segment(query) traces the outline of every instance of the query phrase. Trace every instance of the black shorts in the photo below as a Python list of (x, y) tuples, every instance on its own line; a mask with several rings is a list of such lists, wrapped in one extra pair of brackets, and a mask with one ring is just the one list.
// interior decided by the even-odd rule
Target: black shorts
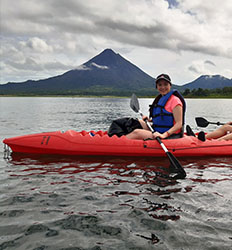
[(166, 138), (164, 139), (175, 139), (182, 138), (182, 134), (178, 133), (179, 134), (173, 134), (169, 136)]

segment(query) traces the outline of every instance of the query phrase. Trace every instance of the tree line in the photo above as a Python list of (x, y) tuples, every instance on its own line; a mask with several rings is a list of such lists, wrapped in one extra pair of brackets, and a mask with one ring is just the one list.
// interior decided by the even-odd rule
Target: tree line
[[(0, 93), (0, 96), (8, 95), (9, 96), (104, 96), (129, 97), (134, 93), (139, 97), (143, 97), (154, 98), (154, 96), (158, 95), (158, 91), (152, 88), (150, 89), (142, 89), (136, 90), (128, 89), (126, 90), (103, 87), (93, 88), (82, 89), (70, 90), (42, 91), (31, 92), (29, 91), (22, 91), (12, 90), (5, 93)], [(223, 87), (225, 88), (208, 89), (204, 89), (200, 88), (192, 90), (188, 89), (182, 90), (184, 91), (179, 90), (185, 98), (232, 98), (232, 87)]]
[(193, 98), (205, 98), (203, 97), (210, 98), (232, 98), (232, 87), (224, 87), (224, 88), (206, 89), (204, 89), (200, 88), (191, 90), (189, 89), (185, 89), (185, 90), (180, 93), (182, 93), (184, 97)]

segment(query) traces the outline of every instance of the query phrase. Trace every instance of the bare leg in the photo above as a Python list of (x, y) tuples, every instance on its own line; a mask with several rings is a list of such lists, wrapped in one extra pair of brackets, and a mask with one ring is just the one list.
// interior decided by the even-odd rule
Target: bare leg
[(216, 139), (220, 138), (221, 140), (221, 137), (227, 136), (228, 131), (229, 132), (232, 133), (232, 125), (229, 123), (228, 123), (224, 125), (214, 131), (209, 133), (206, 135), (206, 139)]
[(152, 132), (144, 129), (135, 129), (135, 130), (125, 136), (129, 139), (146, 139), (150, 138), (153, 139), (153, 137)]
[(223, 141), (223, 140), (227, 141), (232, 140), (232, 133), (225, 135), (219, 138), (218, 137), (218, 141)]
[(146, 124), (143, 120), (139, 120), (140, 123), (143, 129), (136, 129), (130, 133), (125, 136), (129, 139), (145, 139), (149, 138), (153, 139), (153, 137), (152, 133)]

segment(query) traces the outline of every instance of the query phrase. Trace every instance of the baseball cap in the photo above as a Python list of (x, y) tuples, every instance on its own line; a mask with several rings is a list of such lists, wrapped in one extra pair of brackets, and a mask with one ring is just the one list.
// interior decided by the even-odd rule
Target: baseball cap
[(171, 82), (171, 78), (166, 74), (160, 74), (156, 79), (156, 83), (160, 80), (164, 80), (170, 83), (171, 85), (172, 83)]

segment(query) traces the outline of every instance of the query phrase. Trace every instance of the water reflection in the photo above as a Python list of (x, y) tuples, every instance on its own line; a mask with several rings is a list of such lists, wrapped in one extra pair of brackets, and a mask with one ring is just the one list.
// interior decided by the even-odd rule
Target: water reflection
[[(11, 177), (19, 177), (26, 178), (51, 176), (50, 181), (50, 185), (67, 185), (69, 182), (80, 181), (92, 186), (114, 186), (111, 195), (113, 197), (131, 197), (124, 203), (120, 203), (119, 206), (126, 206), (134, 210), (142, 210), (147, 212), (153, 218), (161, 220), (177, 220), (181, 217), (175, 214), (178, 210), (166, 203), (153, 202), (147, 197), (155, 195), (167, 200), (170, 199), (173, 193), (182, 192), (182, 188), (169, 188), (178, 184), (177, 180), (168, 178), (169, 171), (168, 167), (164, 167), (164, 162), (162, 158), (154, 159), (148, 159), (124, 157), (125, 158), (99, 157), (72, 157), (70, 158), (46, 156), (25, 155), (13, 153), (10, 160), (8, 161), (9, 167), (8, 172)], [(141, 197), (142, 207), (136, 206), (137, 200), (132, 197)], [(54, 179), (55, 175), (63, 175), (61, 177)], [(99, 209), (95, 212), (103, 212), (107, 211)], [(169, 212), (166, 214), (159, 214), (165, 212)]]
[[(38, 175), (55, 174), (55, 173), (64, 175), (75, 174), (82, 174), (96, 173), (95, 177), (104, 178), (106, 177), (98, 175), (102, 172), (107, 172), (107, 175), (113, 177), (114, 182), (123, 183), (121, 182), (135, 183), (138, 185), (149, 184), (153, 183), (157, 180), (159, 180), (156, 185), (165, 187), (176, 181), (168, 179), (169, 169), (168, 159), (159, 158), (148, 158), (148, 159), (132, 157), (125, 157), (93, 156), (70, 156), (66, 157), (62, 156), (44, 156), (27, 154), (13, 153), (8, 158), (8, 162), (11, 166), (9, 172), (13, 175), (25, 176)], [(161, 181), (167, 181), (166, 184)], [(11, 168), (16, 166), (18, 168)]]
[[(111, 195), (113, 197), (131, 197), (124, 202), (118, 205), (124, 206), (136, 211), (141, 210), (147, 212), (150, 217), (164, 221), (170, 220), (175, 221), (180, 219), (181, 209), (170, 205), (166, 202), (154, 202), (152, 196), (160, 197), (162, 201), (172, 200), (173, 195), (179, 193), (186, 193), (191, 192), (195, 185), (200, 182), (215, 183), (221, 181), (232, 180), (232, 174), (226, 172), (224, 179), (221, 175), (216, 178), (212, 178), (209, 174), (205, 175), (204, 172), (207, 168), (228, 168), (232, 169), (230, 162), (230, 158), (217, 159), (213, 162), (209, 163), (209, 159), (205, 158), (199, 159), (196, 163), (196, 159), (181, 159), (184, 164), (185, 169), (190, 172), (189, 177), (193, 184), (185, 187), (178, 185), (179, 181), (169, 178), (169, 172), (168, 163), (162, 158), (138, 158), (124, 157), (120, 158), (114, 157), (67, 157), (29, 155), (13, 153), (8, 161), (9, 167), (8, 172), (11, 177), (20, 177), (24, 178), (41, 177), (46, 178), (46, 176), (51, 177), (46, 180), (50, 181), (50, 185), (68, 185), (74, 182), (81, 182), (91, 186), (96, 186), (103, 187), (114, 186)], [(106, 212), (106, 210), (99, 209), (94, 212), (100, 213)], [(138, 206), (138, 201), (132, 197), (141, 197)], [(191, 170), (195, 170), (195, 175), (191, 177)], [(107, 209), (108, 212), (114, 213), (117, 211)]]
[[(8, 172), (17, 172), (17, 175), (28, 175), (49, 174), (54, 173), (66, 175), (69, 174), (92, 173), (100, 173), (101, 171), (105, 171), (112, 176), (116, 175), (119, 179), (116, 180), (119, 182), (127, 181), (131, 183), (135, 183), (139, 185), (148, 184), (154, 184), (161, 187), (173, 185), (177, 182), (169, 177), (169, 163), (168, 159), (161, 157), (152, 158), (150, 157), (145, 158), (139, 157), (122, 157), (100, 156), (61, 156), (28, 154), (14, 153), (14, 152), (5, 159), (12, 166), (22, 166), (22, 168), (13, 168)], [(179, 158), (183, 166), (187, 170), (195, 170), (195, 177), (199, 177), (202, 179), (204, 175), (204, 171), (210, 168), (221, 169), (232, 169), (232, 157), (219, 157), (215, 158), (209, 157), (189, 157), (187, 158)], [(231, 172), (225, 172), (224, 177), (231, 177)], [(190, 179), (197, 181), (198, 178), (193, 179), (190, 175)]]

